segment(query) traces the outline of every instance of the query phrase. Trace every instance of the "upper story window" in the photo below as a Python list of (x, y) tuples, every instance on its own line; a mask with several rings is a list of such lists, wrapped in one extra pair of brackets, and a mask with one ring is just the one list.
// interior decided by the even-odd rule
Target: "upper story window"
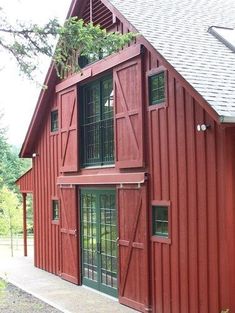
[(161, 104), (165, 102), (165, 72), (163, 71), (161, 72), (156, 74), (149, 77), (149, 105)]
[(58, 110), (55, 110), (51, 112), (51, 132), (55, 132), (58, 131)]
[(99, 166), (114, 163), (114, 143), (113, 120), (113, 84), (112, 77), (109, 76), (85, 85), (80, 89), (81, 113), (81, 149), (80, 147), (81, 155), (81, 167), (94, 166)]

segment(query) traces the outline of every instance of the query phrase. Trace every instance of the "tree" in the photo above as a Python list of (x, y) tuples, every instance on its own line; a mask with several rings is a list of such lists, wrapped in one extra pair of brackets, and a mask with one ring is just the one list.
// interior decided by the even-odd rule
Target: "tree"
[[(22, 175), (31, 165), (29, 160), (18, 159), (18, 153), (17, 149), (11, 146), (7, 142), (6, 133), (6, 129), (0, 126), (0, 231), (0, 235), (11, 235), (11, 247), (13, 250), (13, 236), (15, 233), (22, 232), (22, 211), (19, 207), (19, 202), (21, 198), (19, 191), (15, 184), (16, 179)], [(0, 125), (3, 118), (3, 112), (0, 115)]]
[(13, 257), (13, 238), (14, 234), (16, 234), (22, 231), (22, 211), (19, 207), (19, 201), (15, 193), (11, 191), (6, 187), (5, 186), (1, 189), (0, 196), (0, 234), (3, 235), (10, 235), (11, 241), (11, 254)]
[[(5, 128), (0, 126), (0, 191), (4, 185), (8, 188), (13, 191), (18, 192), (18, 188), (16, 188), (15, 182), (25, 171), (29, 169), (31, 165), (31, 160), (19, 159), (18, 154), (18, 150), (7, 143), (6, 133), (6, 129)], [(3, 117), (3, 113), (0, 112), (0, 125), (2, 124)]]
[[(18, 65), (21, 72), (25, 74), (28, 78), (33, 79), (34, 72), (37, 68), (39, 57), (45, 55), (52, 58), (56, 68), (58, 76), (62, 78), (70, 72), (74, 72), (81, 71), (77, 61), (79, 56), (83, 56), (91, 54), (98, 55), (102, 49), (107, 55), (117, 51), (123, 47), (135, 38), (134, 33), (128, 33), (123, 35), (117, 32), (113, 33), (107, 33), (105, 29), (101, 29), (99, 25), (94, 26), (93, 23), (85, 24), (83, 21), (73, 17), (65, 21), (64, 25), (60, 25), (57, 19), (50, 20), (46, 25), (42, 26), (35, 24), (26, 24), (20, 21), (14, 25), (9, 23), (2, 9), (0, 7), (0, 45), (1, 51), (6, 51), (14, 57)], [(54, 49), (55, 38), (59, 38), (55, 51)]]

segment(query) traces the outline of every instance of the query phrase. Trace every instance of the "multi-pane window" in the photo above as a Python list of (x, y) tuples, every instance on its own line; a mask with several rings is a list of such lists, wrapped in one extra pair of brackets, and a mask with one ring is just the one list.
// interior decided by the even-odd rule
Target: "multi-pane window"
[(169, 214), (168, 210), (169, 210), (168, 206), (153, 206), (152, 216), (153, 220), (153, 235), (167, 237), (168, 239), (169, 235), (169, 218), (168, 214)]
[(161, 72), (159, 73), (149, 77), (149, 103), (150, 105), (159, 104), (165, 101), (165, 76), (164, 72)]
[(113, 83), (111, 77), (106, 77), (102, 79), (83, 86), (81, 90), (82, 97), (81, 114), (81, 163), (82, 167), (109, 164), (113, 164), (114, 160), (114, 144), (113, 121)]
[(55, 132), (58, 131), (58, 110), (55, 110), (51, 112), (51, 132)]
[(52, 219), (55, 220), (59, 220), (59, 201), (57, 200), (52, 200)]

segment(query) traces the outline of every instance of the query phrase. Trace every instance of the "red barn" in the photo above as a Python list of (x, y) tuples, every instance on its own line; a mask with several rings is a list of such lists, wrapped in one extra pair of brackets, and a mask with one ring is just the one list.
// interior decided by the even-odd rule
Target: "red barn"
[(35, 266), (57, 275), (78, 285), (85, 285), (118, 298), (121, 303), (143, 312), (166, 313), (219, 313), (228, 309), (230, 313), (235, 313), (235, 111), (235, 45), (231, 38), (235, 27), (235, 1), (202, 0), (198, 1), (186, 0), (73, 0), (67, 16), (76, 16), (100, 25), (110, 31), (128, 32), (132, 31), (140, 33), (135, 43), (117, 53), (92, 63), (84, 59), (83, 74), (75, 74), (62, 81), (57, 78), (53, 66), (49, 69), (45, 82), (49, 88), (41, 92), (38, 103), (19, 156), (33, 159), (33, 166), (31, 171), (18, 180), (22, 193), (32, 192), (34, 205)]

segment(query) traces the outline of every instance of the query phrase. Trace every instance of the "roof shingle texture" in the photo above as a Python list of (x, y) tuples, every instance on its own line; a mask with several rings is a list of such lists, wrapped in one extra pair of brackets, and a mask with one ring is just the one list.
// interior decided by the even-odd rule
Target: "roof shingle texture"
[(211, 34), (207, 32), (210, 26), (217, 26), (235, 28), (235, 0), (137, 0), (109, 0), (120, 12), (152, 45), (191, 85), (212, 107), (221, 116), (235, 116), (235, 53), (228, 48)]

